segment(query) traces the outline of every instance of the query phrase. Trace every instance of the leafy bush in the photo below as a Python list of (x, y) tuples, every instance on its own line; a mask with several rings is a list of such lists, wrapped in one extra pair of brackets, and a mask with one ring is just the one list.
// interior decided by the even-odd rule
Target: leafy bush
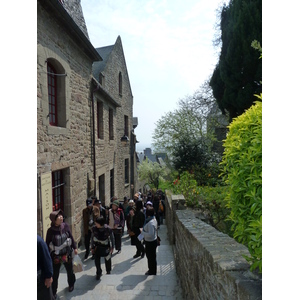
[(226, 139), (224, 143), (225, 150), (221, 164), (223, 167), (223, 175), (226, 183), (229, 187), (229, 192), (227, 198), (228, 206), (231, 210), (230, 219), (233, 223), (232, 228), (234, 232), (234, 237), (240, 242), (248, 246), (251, 257), (246, 258), (251, 264), (251, 270), (258, 268), (262, 273), (262, 103), (257, 101), (254, 105), (243, 114), (233, 120), (229, 127), (229, 131)]
[(157, 187), (163, 191), (168, 190), (166, 189), (171, 189), (172, 187), (172, 183), (169, 181), (161, 179), (159, 179), (159, 187)]
[(222, 232), (229, 235), (229, 236), (233, 237), (231, 229), (232, 225), (232, 221), (228, 219), (230, 212), (230, 208), (226, 205), (225, 198), (228, 193), (229, 187), (227, 186), (217, 186), (213, 187), (209, 186), (202, 186), (198, 188), (198, 198), (200, 206), (200, 210), (204, 212), (209, 212), (208, 214), (210, 217), (210, 224), (217, 229)]
[(214, 187), (208, 186), (197, 186), (197, 181), (194, 179), (195, 175), (188, 172), (184, 172), (179, 176), (181, 177), (174, 180), (172, 190), (174, 194), (181, 194), (185, 197), (186, 205), (193, 208), (199, 210), (206, 219), (208, 223), (220, 231), (232, 236), (231, 228), (232, 222), (228, 218), (230, 213), (230, 209), (225, 206), (224, 198), (225, 198), (228, 192), (228, 186), (218, 186)]
[(172, 190), (174, 194), (182, 194), (185, 198), (185, 199), (187, 206), (192, 206), (190, 207), (198, 206), (197, 193), (197, 181), (195, 180), (193, 175), (186, 171), (181, 174), (180, 175), (180, 180), (178, 177), (175, 181), (174, 179)]

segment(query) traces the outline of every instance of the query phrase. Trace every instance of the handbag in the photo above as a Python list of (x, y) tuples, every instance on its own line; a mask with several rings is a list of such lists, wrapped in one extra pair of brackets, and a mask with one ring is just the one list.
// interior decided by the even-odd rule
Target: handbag
[(135, 233), (133, 231), (129, 231), (129, 235), (130, 237), (135, 236)]
[(73, 272), (75, 273), (82, 272), (84, 269), (83, 264), (78, 254), (74, 256), (73, 261)]

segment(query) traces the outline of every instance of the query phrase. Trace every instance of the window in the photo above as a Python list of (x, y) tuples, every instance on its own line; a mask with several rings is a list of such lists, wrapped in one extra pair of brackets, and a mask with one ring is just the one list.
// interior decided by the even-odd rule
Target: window
[(125, 115), (124, 118), (124, 136), (125, 134), (128, 138), (128, 116)]
[(60, 209), (64, 210), (64, 186), (65, 184), (63, 178), (63, 171), (61, 170), (53, 172), (52, 173), (52, 199), (53, 211)]
[(99, 83), (102, 85), (104, 85), (104, 76), (101, 72), (99, 75)]
[(113, 124), (113, 109), (109, 109), (109, 139), (112, 140), (114, 139)]
[(110, 172), (110, 200), (113, 196), (114, 198), (114, 169), (111, 169)]
[(48, 80), (48, 90), (49, 110), (49, 124), (55, 126), (57, 126), (58, 122), (57, 121), (57, 88), (56, 75), (55, 77), (56, 71), (50, 63), (47, 64)]
[(99, 177), (99, 198), (101, 202), (102, 200), (102, 206), (106, 205), (105, 204), (105, 174), (104, 174), (100, 176)]
[(99, 139), (104, 139), (104, 135), (103, 122), (103, 102), (98, 101), (97, 104), (97, 135)]
[(119, 94), (121, 97), (122, 93), (122, 74), (123, 73), (119, 72)]
[(50, 57), (47, 61), (47, 75), (48, 97), (48, 104), (49, 110), (48, 114), (49, 120), (49, 124), (53, 126), (61, 127), (66, 128), (67, 119), (66, 98), (66, 75), (65, 70), (61, 64), (56, 60)]
[(129, 184), (129, 159), (125, 159), (125, 184)]

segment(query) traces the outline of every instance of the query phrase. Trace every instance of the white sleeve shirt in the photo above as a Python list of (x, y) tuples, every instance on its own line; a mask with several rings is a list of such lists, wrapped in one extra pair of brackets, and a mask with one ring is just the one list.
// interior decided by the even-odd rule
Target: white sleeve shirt
[(151, 242), (157, 239), (157, 220), (154, 218), (145, 225), (143, 230), (142, 233), (144, 237), (145, 241)]

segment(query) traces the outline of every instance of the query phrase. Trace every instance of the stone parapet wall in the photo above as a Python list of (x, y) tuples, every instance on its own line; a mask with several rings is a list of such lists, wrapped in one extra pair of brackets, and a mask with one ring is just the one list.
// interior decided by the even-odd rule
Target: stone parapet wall
[(206, 223), (195, 217), (195, 211), (188, 209), (184, 209), (184, 197), (181, 195), (172, 195), (166, 192), (166, 218), (168, 229), (168, 236), (170, 241), (174, 246), (174, 254), (177, 273), (179, 277), (184, 294), (185, 299), (207, 299), (211, 300), (216, 299), (241, 300), (248, 299), (255, 300), (262, 299), (262, 283), (261, 276), (254, 274), (250, 271), (250, 267), (243, 255), (250, 256), (248, 249), (227, 235), (220, 232)]

